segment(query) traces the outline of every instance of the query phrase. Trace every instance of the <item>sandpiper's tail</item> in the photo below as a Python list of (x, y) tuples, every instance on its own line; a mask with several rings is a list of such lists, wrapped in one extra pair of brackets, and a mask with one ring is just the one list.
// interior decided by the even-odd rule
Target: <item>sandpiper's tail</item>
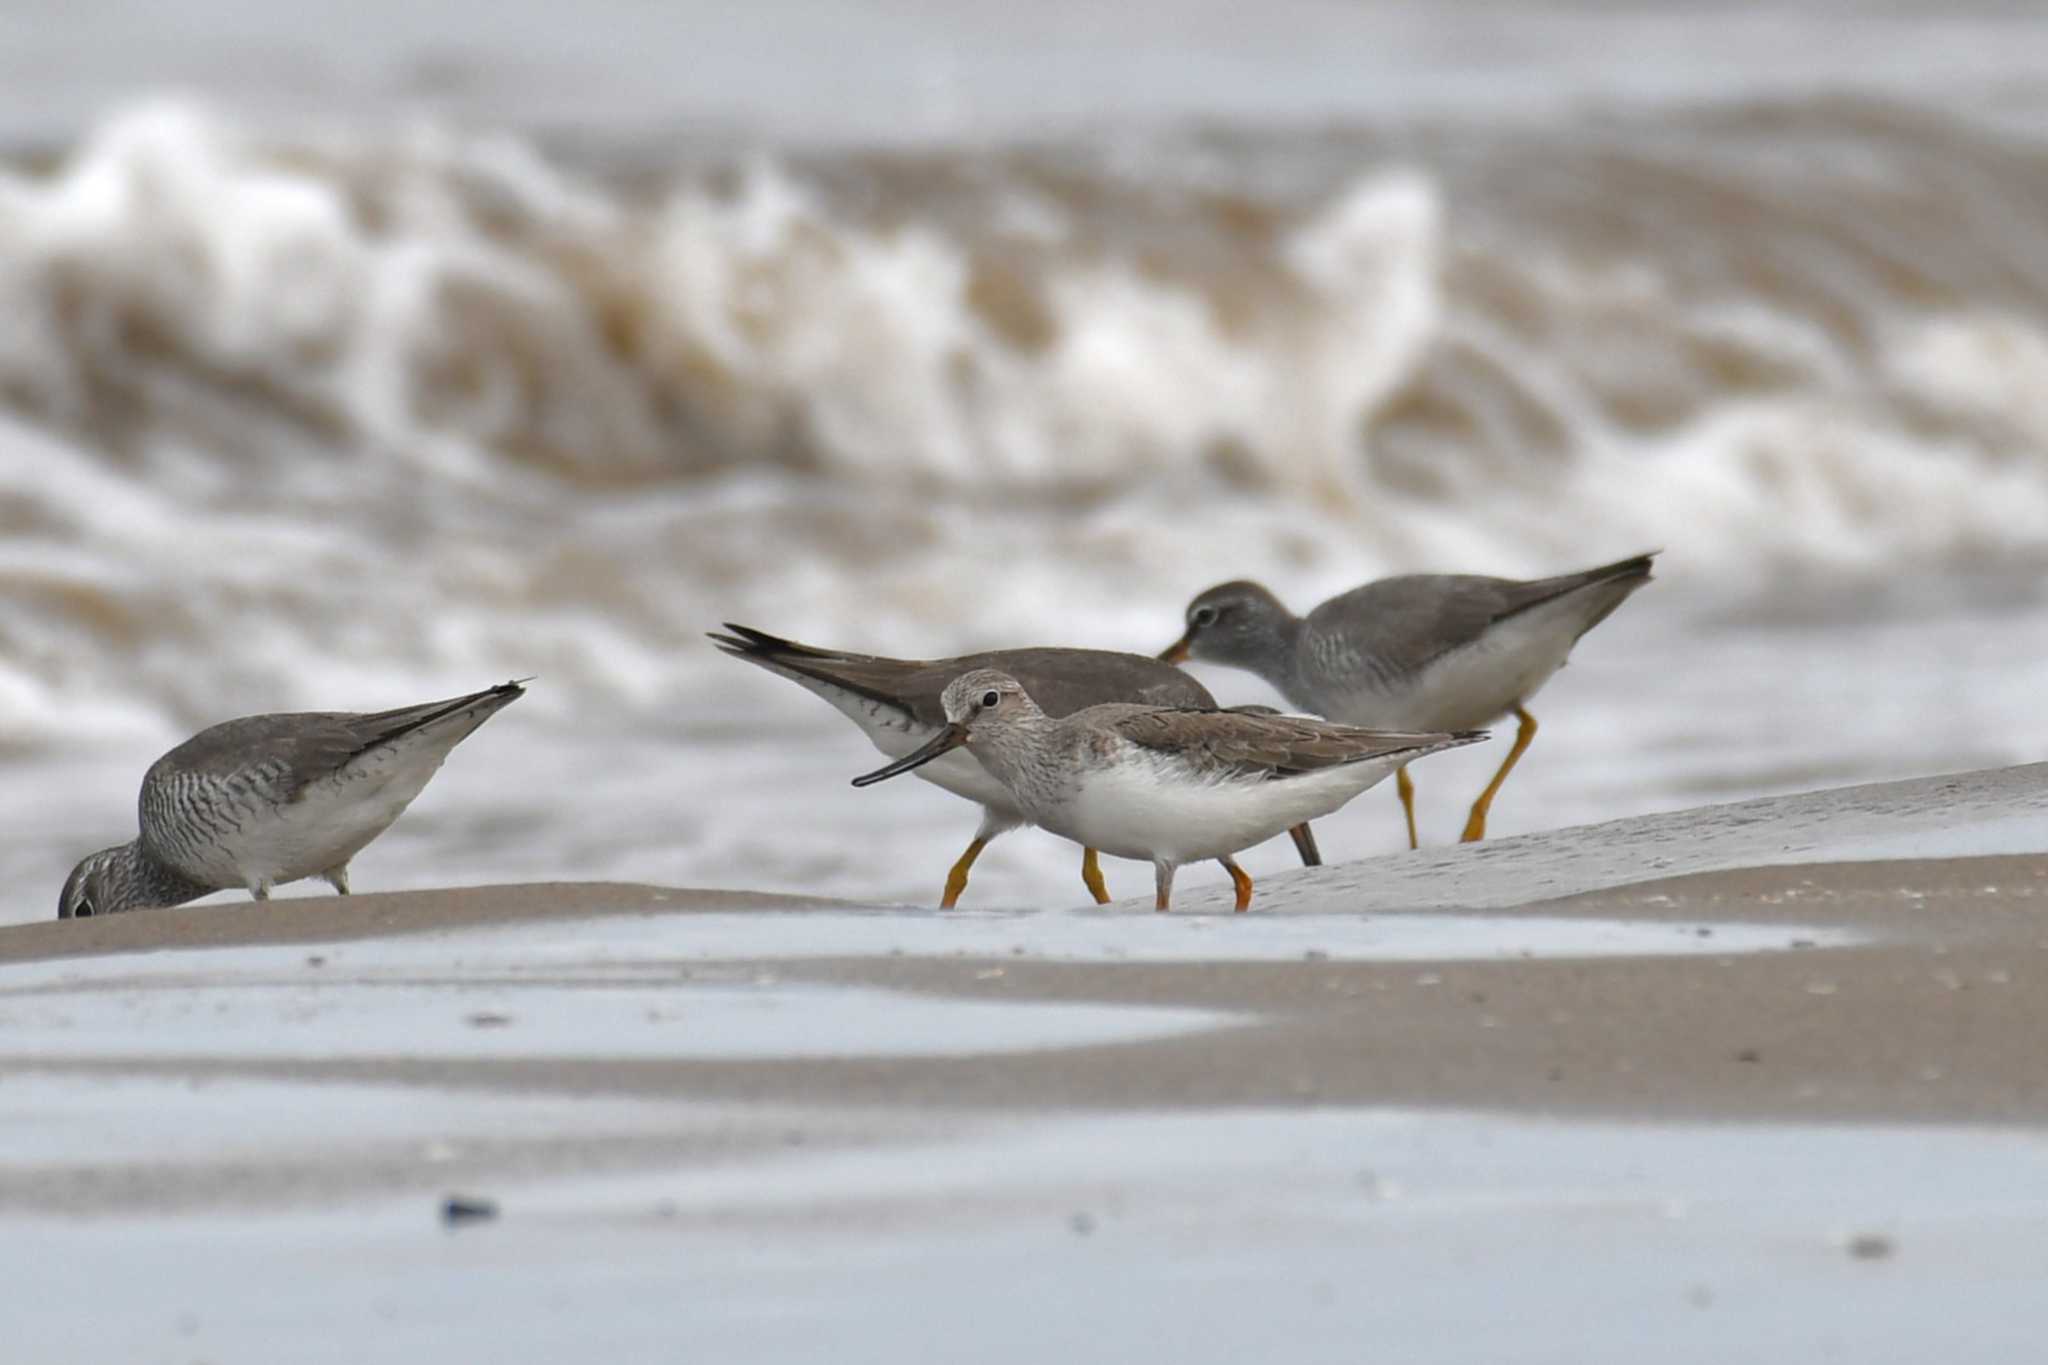
[(914, 662), (813, 647), (728, 621), (724, 627), (733, 634), (707, 633), (721, 651), (791, 679), (831, 702), (858, 723), (864, 723), (848, 698), (857, 698), (906, 714), (912, 709), (900, 691), (906, 674), (920, 666)]
[(1526, 584), (1529, 594), (1500, 619), (1568, 598), (1576, 599), (1583, 608), (1576, 635), (1581, 637), (1602, 621), (1629, 596), (1652, 579), (1653, 560), (1660, 551), (1652, 551), (1604, 565)]
[(449, 749), (510, 703), (524, 695), (529, 678), (511, 680), (465, 696), (354, 717), (357, 748), (350, 758), (421, 732), (445, 730), (460, 731), (445, 737)]

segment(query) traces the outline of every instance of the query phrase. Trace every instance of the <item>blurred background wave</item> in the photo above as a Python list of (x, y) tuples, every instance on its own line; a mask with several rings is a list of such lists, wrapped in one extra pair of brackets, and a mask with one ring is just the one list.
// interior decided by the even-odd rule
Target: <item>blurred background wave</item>
[[(1035, 641), (1158, 650), (1193, 592), (1227, 576), (1260, 575), (1299, 605), (1384, 572), (1554, 573), (1661, 546), (1660, 582), (1599, 630), (1536, 707), (1546, 733), (1496, 809), (1501, 833), (1752, 793), (2041, 757), (2048, 607), (2048, 28), (2012, 6), (1562, 3), (960, 5), (360, 5), (336, 19), (297, 5), (64, 6), (33, 0), (0, 24), (0, 751), (8, 763), (0, 918), (41, 918), (74, 857), (121, 836), (148, 759), (200, 725), (249, 710), (388, 706), (538, 672), (535, 693), (457, 757), (417, 812), (364, 860), (365, 888), (514, 876), (616, 876), (930, 899), (972, 812), (916, 784), (845, 790), (870, 757), (853, 730), (798, 690), (719, 658), (700, 634), (726, 618), (849, 648), (927, 656)], [(992, 850), (969, 901), (1077, 900), (1069, 857), (1032, 834)], [(1435, 759), (1421, 785), (1441, 839), (1497, 755)], [(1333, 857), (1396, 846), (1391, 796), (1345, 813)], [(1227, 701), (1265, 695), (1248, 677), (1203, 673)]]

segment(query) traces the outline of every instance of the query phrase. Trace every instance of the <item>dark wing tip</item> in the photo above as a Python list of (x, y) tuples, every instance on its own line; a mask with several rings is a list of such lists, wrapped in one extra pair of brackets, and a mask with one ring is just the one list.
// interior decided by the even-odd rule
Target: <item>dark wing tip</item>
[(1618, 561), (1594, 571), (1602, 579), (1642, 578), (1646, 580), (1653, 577), (1653, 560), (1665, 550), (1658, 548)]
[(1409, 742), (1381, 752), (1394, 754), (1413, 753), (1418, 757), (1491, 739), (1491, 732), (1486, 730), (1466, 730), (1451, 732), (1412, 735), (1403, 737)]
[(729, 635), (712, 632), (707, 633), (725, 652), (746, 658), (778, 659), (786, 662), (793, 659), (827, 660), (841, 657), (830, 651), (819, 649), (751, 627), (730, 621), (722, 623)]
[(722, 623), (725, 628), (747, 645), (762, 650), (786, 650), (796, 652), (812, 652), (806, 647), (786, 638), (738, 623), (728, 621)]

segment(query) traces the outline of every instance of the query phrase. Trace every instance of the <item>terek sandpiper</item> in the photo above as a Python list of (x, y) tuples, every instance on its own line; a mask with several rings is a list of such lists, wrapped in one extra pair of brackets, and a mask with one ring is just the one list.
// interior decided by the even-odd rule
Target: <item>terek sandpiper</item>
[[(879, 751), (893, 760), (916, 751), (947, 725), (941, 697), (949, 681), (975, 668), (997, 668), (1024, 681), (1052, 715), (1061, 716), (1107, 700), (1214, 709), (1214, 699), (1200, 682), (1178, 669), (1141, 655), (1072, 648), (1029, 648), (994, 651), (942, 660), (906, 660), (818, 649), (728, 621), (725, 633), (709, 636), (724, 652), (786, 677), (825, 699), (855, 723)], [(983, 807), (983, 818), (975, 837), (947, 874), (940, 908), (954, 908), (966, 885), (971, 867), (992, 838), (1029, 821), (1005, 787), (969, 754), (952, 754), (919, 769), (918, 776)], [(1097, 904), (1110, 901), (1095, 849), (1084, 850), (1083, 880)], [(1290, 830), (1305, 865), (1319, 865), (1320, 858), (1307, 824)]]
[(863, 787), (938, 760), (964, 746), (1007, 788), (1017, 808), (1033, 823), (1090, 848), (1155, 865), (1157, 909), (1167, 910), (1176, 867), (1211, 857), (1224, 863), (1236, 887), (1236, 910), (1248, 909), (1254, 886), (1231, 855), (1288, 829), (1330, 813), (1400, 766), (1430, 753), (1484, 739), (1485, 734), (1394, 734), (1296, 717), (1124, 703), (1093, 705), (1059, 719), (1046, 714), (1014, 676), (979, 667), (953, 680), (941, 694), (946, 724), (924, 746), (853, 782)]
[(387, 829), (418, 795), (454, 746), (524, 691), (521, 679), (462, 697), (376, 713), (281, 713), (244, 717), (212, 726), (163, 755), (147, 771), (140, 791), (138, 839), (88, 855), (75, 867), (60, 894), (59, 918), (77, 918), (179, 904), (222, 889), (245, 887), (260, 902), (275, 885), (319, 875), (343, 895), (349, 894), (348, 865), (352, 857)]
[[(1185, 634), (1159, 657), (1164, 661), (1203, 660), (1245, 669), (1261, 676), (1298, 707), (1342, 723), (1415, 731), (1453, 731), (1482, 726), (1511, 711), (1519, 723), (1515, 742), (1471, 809), (1462, 840), (1483, 839), (1491, 801), (1536, 734), (1537, 723), (1525, 704), (1564, 663), (1576, 642), (1651, 578), (1652, 553), (1579, 572), (1529, 582), (1469, 575), (1410, 575), (1379, 580), (1330, 599), (1303, 617), (1295, 617), (1267, 588), (1249, 580), (1226, 583), (1202, 592), (1187, 608)], [(1397, 777), (1411, 849), (1418, 846), (1412, 784), (1404, 768)]]

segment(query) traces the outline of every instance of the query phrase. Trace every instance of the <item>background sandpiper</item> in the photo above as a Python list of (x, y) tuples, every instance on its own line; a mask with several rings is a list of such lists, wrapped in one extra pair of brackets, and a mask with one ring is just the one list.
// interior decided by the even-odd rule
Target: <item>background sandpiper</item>
[[(1406, 731), (1458, 731), (1486, 725), (1509, 711), (1518, 719), (1517, 739), (1474, 804), (1461, 836), (1466, 842), (1484, 838), (1490, 803), (1536, 734), (1537, 724), (1525, 704), (1564, 663), (1576, 642), (1651, 578), (1653, 552), (1576, 573), (1527, 582), (1471, 575), (1410, 575), (1379, 580), (1330, 599), (1299, 618), (1258, 582), (1236, 581), (1210, 588), (1190, 602), (1184, 635), (1159, 657), (1168, 663), (1193, 659), (1241, 668), (1260, 675), (1297, 706), (1341, 723)], [(1403, 767), (1397, 778), (1411, 849), (1418, 846), (1412, 782)]]
[(279, 713), (240, 718), (210, 727), (162, 756), (146, 773), (139, 796), (139, 838), (89, 855), (76, 866), (61, 891), (58, 918), (76, 918), (178, 904), (231, 887), (246, 887), (257, 901), (268, 899), (271, 886), (319, 875), (343, 895), (349, 894), (348, 865), (353, 856), (388, 828), (418, 795), (455, 745), (525, 691), (518, 680), (462, 697), (376, 713)]
[(943, 690), (945, 726), (923, 747), (853, 782), (865, 786), (936, 761), (964, 746), (1009, 790), (1019, 810), (1036, 825), (1093, 849), (1155, 864), (1157, 909), (1169, 909), (1174, 872), (1183, 863), (1215, 858), (1231, 873), (1239, 912), (1249, 907), (1253, 882), (1231, 855), (1295, 826), (1330, 813), (1402, 765), (1430, 753), (1484, 739), (1485, 734), (1393, 734), (1295, 717), (1118, 703), (1090, 706), (1061, 719), (1047, 715), (1015, 677), (985, 667), (963, 674)]
[[(724, 652), (784, 676), (826, 700), (856, 724), (879, 751), (893, 760), (917, 751), (947, 726), (942, 696), (950, 681), (977, 668), (995, 668), (1023, 681), (1051, 715), (1060, 716), (1110, 700), (1213, 710), (1216, 701), (1198, 679), (1147, 656), (1097, 650), (1047, 647), (1000, 650), (941, 660), (906, 660), (814, 648), (727, 621), (725, 633), (710, 636)], [(969, 845), (948, 872), (940, 908), (953, 908), (966, 887), (970, 869), (990, 840), (1029, 821), (1006, 787), (968, 753), (950, 753), (918, 768), (918, 776), (983, 807), (983, 821)], [(1097, 904), (1110, 901), (1094, 848), (1084, 848), (1083, 880)], [(1290, 831), (1306, 866), (1321, 861), (1306, 823)]]

